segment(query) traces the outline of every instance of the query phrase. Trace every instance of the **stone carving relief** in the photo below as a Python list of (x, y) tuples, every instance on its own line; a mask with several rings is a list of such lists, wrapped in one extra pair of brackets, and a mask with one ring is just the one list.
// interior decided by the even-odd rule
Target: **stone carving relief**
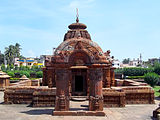
[(106, 56), (110, 56), (105, 54), (110, 54), (108, 53), (104, 54), (100, 47), (94, 42), (93, 41), (89, 41), (84, 39), (79, 39), (81, 40), (69, 40), (65, 41), (56, 49), (54, 57), (56, 62), (68, 62), (69, 58), (71, 54), (77, 51), (81, 51), (80, 50), (85, 52), (91, 59), (91, 63), (97, 63), (104, 62), (106, 59), (105, 55)]

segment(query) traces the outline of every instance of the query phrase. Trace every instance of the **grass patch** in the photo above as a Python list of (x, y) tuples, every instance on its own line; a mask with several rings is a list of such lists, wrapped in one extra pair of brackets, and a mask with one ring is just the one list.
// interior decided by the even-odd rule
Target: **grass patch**
[(160, 91), (159, 93), (160, 87), (160, 86), (154, 86), (154, 89), (153, 87), (155, 94), (154, 92), (155, 96), (155, 97), (159, 97), (160, 95)]

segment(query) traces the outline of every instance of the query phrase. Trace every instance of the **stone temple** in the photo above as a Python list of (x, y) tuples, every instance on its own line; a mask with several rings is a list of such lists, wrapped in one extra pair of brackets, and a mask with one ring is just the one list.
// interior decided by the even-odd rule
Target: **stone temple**
[[(97, 43), (93, 42), (90, 35), (86, 29), (87, 27), (85, 24), (79, 23), (79, 20), (77, 16), (76, 22), (68, 26), (69, 29), (65, 35), (63, 41), (56, 49), (53, 55), (47, 57), (45, 61), (45, 66), (43, 69), (43, 74), (42, 85), (41, 87), (38, 81), (34, 81), (27, 79), (15, 84), (10, 84), (9, 87), (6, 87), (4, 93), (4, 104), (30, 104), (35, 107), (46, 107), (51, 106), (55, 107), (53, 115), (104, 115), (103, 109), (109, 107), (125, 107), (126, 104), (154, 104), (154, 90), (145, 83), (136, 82), (132, 80), (120, 79), (115, 79), (114, 67), (113, 69), (112, 64), (114, 58), (110, 56), (110, 50), (104, 53)], [(76, 98), (87, 98), (84, 100), (89, 101), (88, 110), (84, 111), (74, 111), (74, 112), (70, 110), (70, 101)]]
[[(69, 97), (72, 96), (88, 96), (89, 98), (89, 110), (103, 110), (103, 101), (102, 88), (104, 87), (108, 87), (115, 86), (114, 69), (112, 66), (112, 62), (113, 60), (110, 56), (110, 51), (107, 51), (105, 54), (102, 50), (98, 45), (98, 44), (92, 41), (90, 35), (86, 29), (87, 27), (85, 24), (79, 23), (79, 19), (77, 17), (76, 23), (74, 23), (68, 26), (70, 30), (65, 34), (63, 42), (61, 43), (55, 51), (54, 55), (46, 61), (44, 72), (43, 83), (44, 85), (48, 85), (50, 87), (55, 87), (57, 88), (56, 95), (56, 110), (69, 110)], [(65, 104), (62, 108), (61, 103), (61, 99), (64, 99)]]

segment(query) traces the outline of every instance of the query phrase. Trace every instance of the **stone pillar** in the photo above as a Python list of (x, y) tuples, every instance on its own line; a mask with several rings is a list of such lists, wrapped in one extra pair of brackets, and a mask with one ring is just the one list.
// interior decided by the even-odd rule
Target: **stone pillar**
[(49, 88), (52, 88), (52, 70), (50, 68), (47, 72), (47, 84)]
[(92, 68), (88, 70), (90, 71), (89, 72), (90, 76), (89, 75), (90, 83), (90, 91), (89, 95), (90, 93), (89, 98), (89, 110), (92, 111), (102, 111), (103, 109), (103, 98), (102, 91), (102, 87), (103, 73), (102, 68)]
[(47, 79), (46, 72), (47, 72), (46, 68), (43, 68), (43, 74), (42, 85), (45, 86), (47, 85)]
[(106, 85), (104, 85), (108, 88), (112, 87), (111, 86), (111, 81), (110, 68), (104, 68), (106, 73), (104, 74), (106, 74), (105, 77)]
[(69, 109), (69, 70), (64, 68), (65, 69), (56, 69), (56, 89), (57, 87), (56, 92), (56, 98), (55, 111), (68, 111)]
[(52, 72), (52, 87), (56, 87), (56, 83), (55, 76), (55, 69), (53, 69)]
[(112, 67), (110, 71), (111, 79), (111, 86), (115, 86), (115, 71), (114, 73), (115, 68)]

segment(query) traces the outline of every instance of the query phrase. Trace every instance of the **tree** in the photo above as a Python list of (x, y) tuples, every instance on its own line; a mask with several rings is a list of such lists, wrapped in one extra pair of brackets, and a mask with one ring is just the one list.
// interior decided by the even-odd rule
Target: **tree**
[(3, 55), (0, 51), (0, 65), (3, 64), (4, 64), (4, 53)]
[(21, 47), (20, 49), (20, 44), (16, 43), (15, 46), (15, 57), (19, 57), (18, 58), (20, 57), (20, 53)]
[(7, 70), (6, 69), (4, 64), (1, 64), (1, 70), (3, 71)]
[(9, 47), (6, 47), (5, 50), (5, 56), (8, 64), (10, 64), (10, 65), (14, 63), (14, 60), (17, 56), (18, 58), (21, 57), (20, 53), (21, 47), (20, 49), (20, 44), (16, 43), (14, 47), (14, 45), (9, 45)]
[(12, 70), (14, 69), (14, 65), (12, 63), (10, 66), (11, 71)]
[(10, 71), (11, 69), (9, 63), (7, 66), (7, 70)]
[(156, 62), (155, 64), (154, 62), (154, 72), (160, 75), (160, 63)]
[(123, 61), (123, 64), (128, 64), (130, 62), (130, 58), (126, 58), (128, 59), (123, 59), (122, 63)]
[(151, 72), (147, 73), (144, 75), (144, 81), (148, 84), (153, 87), (156, 85), (157, 85), (157, 84), (159, 81), (159, 75), (155, 73)]

